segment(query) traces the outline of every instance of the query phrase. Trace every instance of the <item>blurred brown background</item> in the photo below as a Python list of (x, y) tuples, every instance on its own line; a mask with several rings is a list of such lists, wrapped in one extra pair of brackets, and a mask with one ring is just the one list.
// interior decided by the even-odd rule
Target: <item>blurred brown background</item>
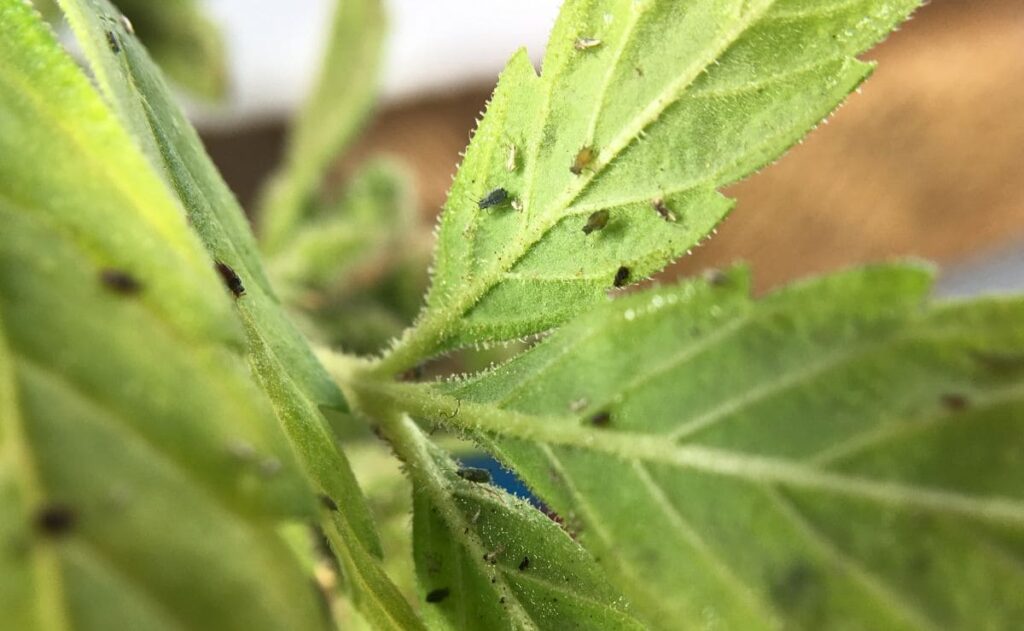
[[(1024, 0), (941, 0), (922, 8), (909, 23), (865, 57), (879, 61), (879, 69), (831, 120), (775, 164), (726, 192), (740, 201), (714, 238), (675, 265), (669, 273), (693, 271), (742, 259), (753, 264), (759, 288), (768, 288), (786, 280), (855, 263), (898, 256), (920, 256), (948, 265), (1024, 239)], [(383, 152), (404, 159), (415, 175), (426, 224), (439, 209), (475, 120), (493, 86), (485, 84), (461, 92), (391, 106), (379, 112), (352, 154), (337, 166), (338, 174), (369, 154)], [(267, 125), (242, 132), (205, 135), (209, 149), (245, 206), (251, 207), (259, 184), (278, 159), (283, 137), (282, 125)]]

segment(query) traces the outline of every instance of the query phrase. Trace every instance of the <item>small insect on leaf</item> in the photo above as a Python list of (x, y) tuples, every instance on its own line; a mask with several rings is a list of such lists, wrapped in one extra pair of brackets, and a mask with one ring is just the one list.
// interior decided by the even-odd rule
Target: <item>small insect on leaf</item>
[(600, 210), (591, 214), (588, 218), (582, 230), (585, 234), (589, 235), (593, 232), (601, 230), (607, 225), (609, 218), (609, 210)]
[(121, 48), (120, 43), (118, 39), (116, 34), (112, 31), (106, 31), (106, 38), (111, 51), (116, 54), (121, 52)]
[(445, 600), (450, 594), (449, 588), (440, 588), (430, 591), (426, 596), (426, 602), (431, 603), (439, 603)]
[(652, 205), (662, 219), (668, 222), (673, 222), (677, 221), (676, 215), (669, 209), (664, 200), (665, 199), (659, 197), (652, 200)]
[(112, 291), (120, 294), (127, 295), (137, 294), (142, 288), (141, 283), (133, 276), (123, 270), (107, 268), (100, 271), (100, 280), (102, 284)]
[(512, 172), (516, 171), (518, 165), (517, 160), (517, 152), (516, 145), (512, 144), (509, 145), (509, 149), (506, 161), (506, 169), (508, 172)]
[(478, 204), (478, 208), (482, 210), (504, 204), (509, 200), (509, 195), (506, 189), (500, 187), (491, 191), (477, 202)]
[(953, 393), (949, 393), (942, 396), (941, 401), (944, 407), (948, 410), (955, 412), (965, 410), (969, 404), (967, 397), (961, 394)]
[(57, 537), (70, 533), (77, 521), (77, 513), (69, 506), (56, 503), (41, 506), (37, 511), (34, 518), (35, 529), (46, 536)]
[(230, 266), (220, 261), (216, 261), (216, 269), (227, 287), (236, 298), (245, 294), (245, 289), (241, 280), (235, 271)]
[(518, 570), (525, 571), (529, 567), (530, 561), (529, 556), (524, 556), (522, 560), (518, 566)]
[(588, 420), (589, 424), (595, 427), (606, 427), (610, 425), (611, 421), (611, 414), (607, 411), (600, 411), (591, 416)]
[(470, 467), (464, 467), (457, 470), (457, 475), (461, 478), (470, 482), (479, 483), (487, 483), (491, 482), (491, 474), (485, 469)]
[(321, 494), (319, 497), (320, 504), (329, 510), (337, 512), (339, 508), (337, 504), (332, 498), (325, 494)]
[(134, 35), (135, 32), (133, 25), (126, 15), (119, 15), (119, 21), (127, 34)]
[(580, 175), (584, 169), (588, 168), (593, 161), (596, 155), (594, 149), (588, 145), (579, 150), (570, 169), (571, 172), (576, 175)]
[(574, 47), (578, 50), (586, 50), (600, 46), (603, 42), (599, 39), (582, 37), (575, 40)]
[(629, 280), (630, 276), (630, 272), (629, 268), (625, 266), (621, 266), (617, 271), (613, 283), (614, 287), (618, 288), (624, 286)]
[(482, 558), (486, 562), (493, 565), (497, 563), (497, 561), (500, 556), (504, 551), (504, 546), (500, 546), (492, 551), (485, 553)]

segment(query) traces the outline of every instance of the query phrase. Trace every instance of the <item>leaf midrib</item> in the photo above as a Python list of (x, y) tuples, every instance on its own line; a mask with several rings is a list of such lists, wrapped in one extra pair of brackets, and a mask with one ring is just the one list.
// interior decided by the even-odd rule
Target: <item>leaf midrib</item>
[[(504, 575), (493, 569), (483, 560), (488, 551), (483, 548), (473, 528), (465, 519), (457, 507), (452, 506), (448, 492), (449, 484), (440, 474), (434, 459), (428, 450), (418, 427), (408, 419), (402, 418), (396, 422), (406, 426), (401, 431), (408, 439), (408, 448), (418, 451), (416, 461), (422, 464), (410, 468), (411, 476), (420, 480), (449, 528), (454, 533), (465, 532), (458, 540), (468, 553), (467, 558), (477, 565), (483, 575), (490, 573), (500, 574), (500, 580), (506, 588), (505, 603), (511, 606), (505, 609), (510, 612), (522, 629), (537, 629), (532, 617), (515, 595)], [(457, 559), (456, 565), (461, 565)]]
[[(629, 461), (636, 460), (754, 482), (771, 482), (800, 489), (827, 492), (893, 506), (984, 520), (992, 523), (1024, 526), (1024, 501), (1006, 496), (973, 497), (959, 493), (820, 470), (807, 464), (791, 462), (778, 457), (764, 457), (731, 450), (693, 445), (670, 445), (660, 436), (621, 431), (611, 432), (584, 428), (570, 418), (553, 416), (538, 416), (498, 409), (491, 405), (464, 401), (432, 391), (428, 386), (361, 382), (353, 386), (387, 399), (391, 399), (394, 405), (421, 419), (497, 436), (585, 449)], [(1023, 391), (1016, 400), (1024, 401)]]
[[(513, 268), (544, 236), (562, 217), (555, 213), (566, 210), (605, 167), (634, 141), (642, 130), (654, 122), (663, 112), (680, 98), (682, 93), (717, 59), (730, 47), (772, 7), (776, 0), (768, 0), (757, 10), (752, 10), (720, 39), (708, 55), (699, 59), (680, 75), (680, 79), (673, 83), (633, 120), (609, 146), (607, 153), (602, 152), (592, 171), (581, 176), (537, 223), (524, 221), (511, 249), (477, 277), (459, 299), (446, 308), (433, 312), (415, 327), (419, 337), (438, 340), (442, 345), (447, 339), (439, 340), (451, 322), (456, 321), (473, 307), (486, 293), (500, 282), (504, 274)], [(529, 201), (532, 196), (538, 159), (534, 150), (534, 158), (527, 163), (526, 181), (529, 188), (524, 196)], [(549, 87), (545, 92), (544, 116), (538, 118), (540, 127), (547, 116), (551, 91)], [(531, 202), (522, 212), (529, 217)], [(545, 86), (550, 83), (542, 79)], [(608, 72), (614, 72), (613, 66)]]

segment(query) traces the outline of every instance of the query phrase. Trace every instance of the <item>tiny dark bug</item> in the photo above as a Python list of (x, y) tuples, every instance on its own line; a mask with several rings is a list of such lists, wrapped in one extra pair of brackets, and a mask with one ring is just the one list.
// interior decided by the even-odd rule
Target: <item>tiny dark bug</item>
[(320, 503), (326, 508), (332, 511), (338, 511), (339, 507), (333, 499), (325, 494), (320, 494), (319, 499)]
[(106, 38), (109, 46), (112, 52), (116, 54), (121, 52), (121, 48), (120, 43), (118, 39), (116, 34), (112, 31), (106, 31)]
[(575, 158), (573, 164), (570, 168), (571, 172), (576, 175), (580, 175), (584, 169), (588, 168), (596, 156), (596, 154), (593, 148), (589, 146), (585, 146), (580, 149)]
[(609, 218), (609, 210), (601, 210), (593, 213), (589, 216), (582, 230), (584, 233), (588, 235), (593, 232), (601, 230), (607, 225)]
[(36, 512), (34, 519), (35, 526), (38, 531), (48, 536), (56, 537), (68, 534), (74, 527), (77, 520), (77, 513), (69, 506), (56, 503), (41, 506)]
[(630, 275), (630, 271), (628, 267), (622, 266), (617, 270), (615, 275), (613, 283), (614, 287), (618, 288), (623, 286), (629, 281)]
[(607, 411), (600, 411), (591, 416), (588, 420), (590, 424), (596, 427), (607, 427), (611, 422), (611, 414)]
[(500, 187), (491, 191), (477, 202), (478, 206), (481, 210), (501, 205), (505, 203), (509, 200), (509, 195), (506, 189)]
[(449, 588), (440, 588), (430, 591), (426, 596), (426, 602), (431, 603), (439, 603), (445, 600), (450, 594)]
[(524, 556), (521, 562), (519, 563), (518, 568), (521, 572), (525, 570), (529, 567), (530, 561), (529, 556)]
[(220, 275), (225, 284), (236, 298), (245, 294), (245, 289), (241, 280), (235, 271), (230, 266), (217, 260), (216, 265), (216, 269)]
[(729, 282), (729, 276), (724, 272), (718, 269), (712, 268), (705, 271), (703, 275), (708, 284), (715, 287), (721, 287), (727, 285)]
[(941, 396), (941, 402), (945, 408), (951, 411), (961, 411), (967, 408), (969, 404), (968, 398), (961, 394), (951, 393)]
[(457, 472), (458, 476), (465, 480), (476, 483), (487, 483), (491, 482), (491, 474), (485, 469), (469, 467), (459, 468)]
[(100, 280), (106, 287), (115, 292), (126, 295), (130, 295), (138, 293), (142, 288), (141, 283), (134, 277), (128, 273), (122, 270), (111, 268), (107, 268), (100, 271)]
[(676, 215), (669, 209), (664, 200), (665, 199), (659, 197), (652, 200), (652, 205), (661, 218), (668, 222), (675, 222), (677, 219)]

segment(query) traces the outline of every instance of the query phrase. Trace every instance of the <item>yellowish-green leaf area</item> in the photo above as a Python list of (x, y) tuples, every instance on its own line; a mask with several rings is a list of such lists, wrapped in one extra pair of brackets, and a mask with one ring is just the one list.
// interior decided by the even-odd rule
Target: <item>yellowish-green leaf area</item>
[(348, 576), (350, 588), (379, 590), (362, 600), (375, 606), (384, 601), (382, 616), (397, 615), (408, 626), (416, 623), (410, 609), (376, 564), (381, 550), (372, 519), (343, 452), (338, 448), (319, 407), (345, 407), (343, 397), (287, 317), (270, 288), (259, 261), (255, 241), (241, 209), (206, 155), (196, 134), (170, 96), (160, 74), (134, 36), (126, 30), (115, 9), (105, 0), (63, 0), (59, 1), (80, 41), (101, 89), (124, 124), (181, 199), (192, 227), (214, 259), (228, 265), (239, 277), (245, 291), (234, 303), (245, 328), (249, 362), (261, 387), (267, 393), (308, 477), (344, 511), (333, 511), (324, 517), (335, 524), (325, 527), (346, 571), (368, 573), (363, 577)]
[(578, 318), (523, 355), (472, 381), (439, 385), (431, 396), (420, 386), (390, 386), (393, 396), (416, 416), (474, 431), (486, 447), (521, 475), (599, 560), (647, 623), (659, 628), (1009, 629), (1024, 617), (1024, 494), (1024, 299), (991, 299), (937, 304), (927, 300), (931, 273), (917, 266), (873, 266), (797, 284), (753, 302), (748, 295), (749, 277), (742, 271), (626, 296)]
[[(610, 585), (598, 565), (557, 524), (535, 508), (489, 484), (480, 470), (458, 469), (443, 451), (429, 442), (412, 422), (406, 419), (400, 429), (399, 454), (416, 464), (408, 468), (414, 490), (414, 550), (425, 615), (435, 628), (491, 630), (501, 628), (532, 629), (638, 629), (644, 627), (627, 613), (626, 601)], [(403, 449), (417, 453), (403, 455)]]
[(0, 600), (5, 628), (148, 629), (201, 628), (233, 629), (324, 628), (324, 617), (307, 577), (274, 531), (275, 521), (312, 515), (313, 497), (263, 394), (254, 385), (243, 357), (244, 336), (231, 307), (231, 297), (173, 197), (77, 67), (27, 2), (2, 0), (0, 8), (0, 190), (0, 480)]
[(715, 190), (765, 165), (802, 137), (864, 79), (872, 67), (853, 57), (883, 37), (919, 3), (915, 0), (567, 0), (551, 35), (539, 78), (522, 50), (514, 56), (503, 74), (456, 177), (440, 223), (432, 286), (419, 325), (408, 333), (385, 366), (400, 369), (413, 358), (479, 342), (510, 339), (549, 329), (604, 298), (606, 290), (645, 278), (705, 238), (733, 205)]
[(373, 103), (386, 27), (385, 13), (380, 0), (343, 0), (336, 3), (327, 46), (315, 88), (297, 117), (280, 172), (275, 175), (268, 186), (259, 216), (262, 244), (267, 253), (275, 254), (291, 249), (291, 241), (314, 205), (322, 178), (331, 162), (359, 131)]

